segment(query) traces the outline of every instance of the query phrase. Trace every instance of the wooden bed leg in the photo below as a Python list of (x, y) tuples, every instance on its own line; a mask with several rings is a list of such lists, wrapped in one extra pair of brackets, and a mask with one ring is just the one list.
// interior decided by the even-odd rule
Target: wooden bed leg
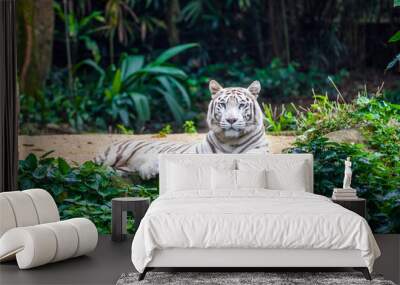
[(354, 270), (360, 271), (362, 272), (366, 280), (372, 280), (371, 276), (367, 267), (358, 267), (353, 269), (356, 269)]
[(138, 281), (142, 281), (145, 277), (146, 274), (148, 270), (146, 267), (143, 272), (139, 274)]

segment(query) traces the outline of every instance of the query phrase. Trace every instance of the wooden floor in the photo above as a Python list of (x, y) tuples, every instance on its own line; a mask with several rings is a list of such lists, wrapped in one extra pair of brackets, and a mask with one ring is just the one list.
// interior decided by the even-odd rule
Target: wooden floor
[(95, 251), (91, 253), (87, 256), (83, 256), (68, 260), (59, 262), (28, 270), (19, 270), (17, 266), (16, 262), (0, 263), (0, 285), (30, 284), (34, 285), (53, 284), (115, 284), (122, 273), (130, 272), (134, 271), (130, 256), (132, 238), (125, 241), (116, 243), (111, 241), (110, 236), (100, 236), (98, 245)]
[[(130, 258), (132, 237), (122, 242), (112, 242), (109, 236), (100, 236), (98, 245), (95, 251), (88, 255), (28, 270), (19, 270), (17, 266), (16, 262), (0, 263), (0, 285), (39, 284), (100, 284), (115, 284), (122, 273), (131, 272), (135, 271)], [(400, 235), (374, 235), (382, 252), (382, 256), (376, 261), (373, 272), (384, 275), (385, 279), (393, 280), (398, 285), (400, 280)], [(283, 271), (346, 271), (349, 269), (341, 269), (337, 268), (325, 269), (310, 268), (306, 269), (295, 269), (283, 269)], [(192, 271), (189, 269), (178, 269), (181, 271)], [(267, 271), (280, 271), (275, 268)]]

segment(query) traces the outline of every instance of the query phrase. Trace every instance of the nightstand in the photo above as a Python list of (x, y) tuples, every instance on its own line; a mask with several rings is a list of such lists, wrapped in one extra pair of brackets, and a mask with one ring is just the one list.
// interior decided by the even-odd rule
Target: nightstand
[(336, 199), (332, 199), (333, 202), (338, 204), (345, 208), (350, 210), (358, 214), (364, 218), (366, 218), (366, 200), (362, 198), (356, 198), (352, 199), (342, 199), (344, 200)]
[(134, 197), (123, 197), (119, 198), (112, 198), (112, 241), (123, 241), (126, 237), (127, 232), (126, 228), (127, 222), (127, 212), (132, 212), (135, 221), (135, 225), (136, 229), (138, 228), (141, 220), (144, 216), (150, 204), (150, 198)]

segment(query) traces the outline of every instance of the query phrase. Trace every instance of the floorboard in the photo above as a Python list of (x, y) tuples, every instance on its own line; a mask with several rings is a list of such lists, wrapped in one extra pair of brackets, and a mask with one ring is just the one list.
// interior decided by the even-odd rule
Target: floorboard
[[(15, 261), (0, 264), (0, 285), (15, 285), (74, 284), (115, 284), (122, 273), (135, 271), (130, 258), (130, 252), (132, 237), (122, 242), (112, 242), (110, 236), (99, 236), (99, 242), (96, 250), (88, 255), (28, 270), (19, 270)], [(374, 273), (383, 274), (386, 279), (392, 280), (396, 283), (399, 282), (399, 272), (400, 240), (399, 235), (379, 235), (375, 236), (382, 251), (382, 256), (377, 260)], [(284, 268), (282, 269), (272, 268), (265, 271), (347, 271), (352, 269), (334, 268), (327, 268), (323, 269), (313, 268)], [(164, 271), (193, 271), (194, 269), (189, 269), (182, 268), (178, 269), (158, 269)], [(201, 269), (197, 268), (196, 271), (210, 271), (206, 268)], [(219, 269), (226, 272), (234, 269)]]
[(59, 284), (115, 284), (122, 273), (135, 271), (131, 261), (130, 256), (130, 252), (132, 237), (122, 242), (112, 242), (110, 236), (99, 236), (99, 241), (96, 250), (87, 256), (83, 256), (27, 270), (19, 270), (15, 261), (0, 264), (0, 285), (11, 285), (30, 284), (28, 285)]

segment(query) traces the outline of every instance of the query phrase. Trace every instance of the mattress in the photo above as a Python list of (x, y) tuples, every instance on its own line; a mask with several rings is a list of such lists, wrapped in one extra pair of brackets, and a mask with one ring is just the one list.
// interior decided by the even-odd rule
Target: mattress
[(166, 193), (155, 200), (142, 220), (132, 244), (132, 261), (136, 269), (141, 272), (151, 263), (157, 251), (171, 249), (263, 249), (338, 250), (358, 250), (368, 269), (372, 271), (374, 260), (381, 254), (370, 229), (364, 218), (332, 202), (328, 198), (315, 194), (304, 192), (257, 189), (250, 189), (230, 195), (217, 196), (201, 196), (195, 191), (190, 191)]

